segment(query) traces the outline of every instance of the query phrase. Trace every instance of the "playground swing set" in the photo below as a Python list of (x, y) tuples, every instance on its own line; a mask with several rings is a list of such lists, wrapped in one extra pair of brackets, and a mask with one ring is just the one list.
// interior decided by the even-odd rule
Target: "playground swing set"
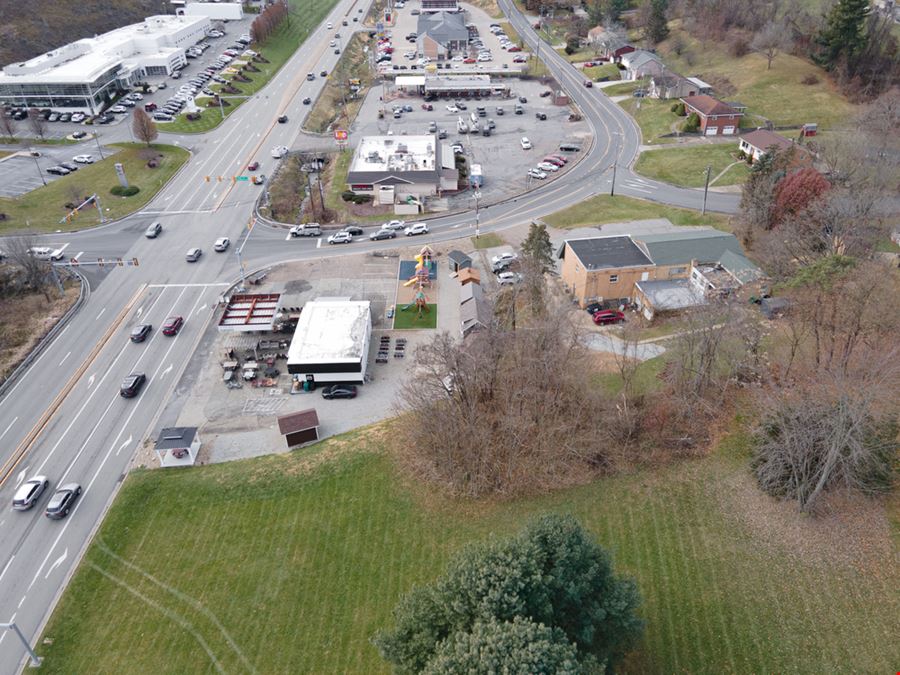
[(422, 318), (423, 313), (431, 312), (428, 306), (428, 298), (425, 294), (424, 290), (425, 286), (431, 287), (431, 271), (435, 263), (433, 259), (434, 255), (432, 249), (426, 245), (421, 250), (419, 254), (415, 256), (416, 263), (415, 272), (403, 285), (405, 287), (416, 286), (416, 290), (412, 301), (404, 306), (400, 307), (400, 311), (407, 311), (415, 306), (417, 312), (417, 318)]

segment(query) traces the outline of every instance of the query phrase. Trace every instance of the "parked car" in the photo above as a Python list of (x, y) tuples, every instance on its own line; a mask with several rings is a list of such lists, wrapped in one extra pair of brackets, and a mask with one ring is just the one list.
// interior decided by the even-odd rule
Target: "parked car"
[(541, 112), (537, 112), (536, 114), (535, 112), (536, 119), (540, 120), (541, 121), (546, 121), (547, 117), (546, 113)]
[(37, 475), (27, 480), (20, 485), (14, 494), (12, 504), (13, 510), (24, 511), (32, 508), (49, 485), (48, 479), (42, 475)]
[(396, 233), (392, 230), (386, 229), (380, 229), (370, 234), (369, 238), (374, 241), (386, 239), (392, 239), (396, 237)]
[(336, 233), (329, 236), (327, 240), (329, 244), (347, 244), (353, 242), (353, 236), (348, 232), (342, 231)]
[(359, 236), (365, 234), (362, 228), (358, 226), (354, 225), (348, 225), (341, 229), (343, 232), (347, 232), (352, 236)]
[(595, 302), (589, 304), (585, 307), (585, 311), (592, 316), (598, 312), (604, 309), (603, 303)]
[(381, 225), (381, 229), (386, 230), (393, 230), (391, 231), (403, 230), (406, 226), (405, 221), (401, 220), (391, 220), (386, 222)]
[(70, 171), (60, 166), (52, 166), (46, 169), (46, 171), (49, 174), (61, 176), (69, 175)]
[(173, 336), (177, 335), (183, 325), (184, 321), (183, 317), (179, 316), (171, 316), (166, 319), (163, 325), (162, 331), (163, 335), (169, 336)]
[(86, 154), (81, 154), (73, 157), (73, 161), (77, 163), (84, 164), (92, 164), (94, 161), (92, 155)]
[(311, 103), (311, 98), (309, 97), (305, 97), (303, 100), (303, 104), (308, 105)]
[(322, 391), (322, 395), (324, 399), (333, 399), (340, 398), (351, 399), (357, 397), (357, 386), (350, 384), (337, 384), (335, 385), (326, 386)]
[(424, 234), (428, 234), (428, 227), (426, 223), (423, 222), (419, 223), (415, 223), (405, 228), (404, 231), (405, 236), (411, 236)]
[(542, 180), (547, 178), (547, 174), (539, 169), (533, 168), (528, 171), (528, 175), (536, 179)]
[(66, 169), (70, 172), (74, 172), (77, 171), (79, 167), (75, 164), (68, 162), (60, 162), (59, 166)]
[(186, 261), (190, 263), (198, 261), (202, 254), (202, 249), (195, 247), (188, 250), (186, 254)]
[(153, 329), (151, 324), (139, 324), (133, 328), (130, 334), (130, 341), (134, 343), (139, 343), (144, 342)]
[(145, 373), (132, 373), (125, 377), (120, 387), (120, 395), (124, 398), (132, 398), (137, 396), (147, 380)]
[(52, 496), (46, 508), (45, 514), (48, 518), (55, 519), (60, 519), (65, 517), (70, 512), (82, 491), (82, 487), (76, 483), (68, 483), (58, 488)]
[(616, 310), (602, 310), (593, 314), (593, 322), (598, 325), (603, 325), (620, 323), (625, 321), (625, 316), (623, 312)]
[(514, 252), (505, 252), (500, 254), (496, 255), (491, 258), (491, 263), (496, 264), (502, 262), (510, 261), (518, 259), (518, 254)]
[[(119, 114), (127, 112), (127, 109), (122, 105), (113, 105), (109, 110), (110, 112)], [(63, 121), (65, 120), (60, 120)]]
[(546, 162), (542, 162), (537, 165), (538, 169), (545, 172), (557, 172), (560, 168), (554, 163)]
[(526, 137), (522, 137), (520, 143), (523, 150), (529, 150), (533, 148), (533, 146), (529, 139)]
[(498, 283), (501, 285), (512, 285), (517, 284), (521, 280), (521, 276), (517, 273), (508, 271), (504, 271), (497, 274)]
[(286, 146), (274, 146), (271, 151), (271, 156), (274, 158), (279, 159), (283, 157), (288, 154), (289, 150)]

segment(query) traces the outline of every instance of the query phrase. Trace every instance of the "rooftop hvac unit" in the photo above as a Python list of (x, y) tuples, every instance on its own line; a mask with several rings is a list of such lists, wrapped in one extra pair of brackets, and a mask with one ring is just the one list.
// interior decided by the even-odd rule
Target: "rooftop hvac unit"
[(400, 143), (402, 144), (398, 144), (396, 153), (397, 152), (399, 154), (408, 152), (408, 148), (406, 144)]

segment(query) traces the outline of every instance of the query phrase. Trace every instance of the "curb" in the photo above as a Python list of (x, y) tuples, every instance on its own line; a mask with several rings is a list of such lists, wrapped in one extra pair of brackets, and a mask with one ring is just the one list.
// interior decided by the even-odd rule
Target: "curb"
[(0, 401), (15, 382), (53, 341), (71, 319), (81, 308), (90, 296), (90, 287), (86, 279), (79, 271), (71, 270), (80, 280), (81, 286), (78, 299), (48, 331), (5, 380), (0, 385)]

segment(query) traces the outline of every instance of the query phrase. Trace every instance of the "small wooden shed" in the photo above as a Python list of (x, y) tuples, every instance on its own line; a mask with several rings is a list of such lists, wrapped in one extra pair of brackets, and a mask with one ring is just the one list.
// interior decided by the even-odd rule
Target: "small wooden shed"
[(280, 416), (277, 419), (280, 433), (285, 436), (287, 446), (291, 448), (319, 440), (318, 429), (319, 424), (316, 409), (308, 409)]
[(451, 273), (456, 273), (463, 269), (471, 268), (472, 264), (472, 259), (466, 254), (458, 250), (454, 250), (448, 253), (448, 264)]

